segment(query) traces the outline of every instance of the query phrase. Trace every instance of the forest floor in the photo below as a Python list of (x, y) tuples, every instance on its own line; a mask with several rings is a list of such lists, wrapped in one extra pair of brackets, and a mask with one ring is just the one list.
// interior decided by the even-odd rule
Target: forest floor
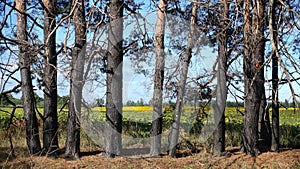
[[(80, 160), (69, 160), (64, 158), (62, 153), (56, 160), (53, 160), (44, 156), (27, 156), (25, 148), (17, 148), (14, 150), (20, 154), (15, 153), (17, 157), (12, 159), (8, 158), (7, 149), (0, 147), (0, 168), (96, 168), (135, 169), (148, 169), (161, 168), (159, 169), (176, 168), (190, 169), (199, 168), (237, 168), (241, 169), (246, 168), (267, 168), (274, 169), (281, 168), (300, 169), (300, 149), (282, 149), (279, 153), (271, 152), (264, 153), (256, 157), (252, 157), (240, 152), (238, 147), (227, 149), (230, 153), (226, 156), (222, 157), (214, 157), (209, 153), (200, 152), (193, 154), (187, 154), (184, 152), (179, 152), (179, 158), (172, 158), (165, 154), (160, 158), (151, 158), (146, 155), (142, 156), (135, 156), (117, 157), (113, 159), (108, 159), (104, 157), (101, 150), (82, 152)], [(26, 153), (21, 155), (20, 152)]]

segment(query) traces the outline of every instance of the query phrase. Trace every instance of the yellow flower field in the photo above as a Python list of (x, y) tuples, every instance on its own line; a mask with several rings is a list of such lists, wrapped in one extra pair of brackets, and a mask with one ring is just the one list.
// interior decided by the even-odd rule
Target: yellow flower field
[[(123, 106), (123, 117), (131, 119), (144, 119), (151, 120), (153, 107), (151, 106)], [(280, 125), (288, 124), (289, 125), (300, 126), (300, 114), (298, 109), (291, 108), (285, 109), (287, 108), (280, 108)], [(225, 114), (225, 121), (228, 123), (237, 123), (242, 124), (243, 120), (242, 114), (244, 111), (244, 107), (226, 107)], [(3, 122), (9, 120), (12, 108), (0, 108), (0, 120)], [(104, 107), (95, 107), (91, 110), (98, 113), (93, 113), (93, 117), (99, 116), (100, 120), (101, 119), (105, 118), (105, 114), (106, 108)], [(191, 113), (195, 111), (193, 106), (184, 106), (183, 109), (183, 121), (185, 121), (189, 118)], [(14, 114), (15, 119), (23, 119), (23, 108), (17, 108)], [(65, 109), (58, 114), (59, 121), (66, 121), (67, 117), (67, 109)], [(205, 108), (205, 113), (212, 115), (213, 112), (211, 108)], [(43, 108), (38, 108), (38, 111), (43, 115)], [(271, 117), (271, 109), (270, 111), (270, 119)], [(172, 116), (169, 117), (172, 119)]]
[[(124, 106), (122, 110), (126, 112), (131, 111), (139, 111), (137, 112), (151, 111), (153, 110), (152, 106)], [(105, 113), (106, 109), (105, 107), (95, 107), (93, 108), (92, 109), (92, 110), (97, 111), (104, 111)]]

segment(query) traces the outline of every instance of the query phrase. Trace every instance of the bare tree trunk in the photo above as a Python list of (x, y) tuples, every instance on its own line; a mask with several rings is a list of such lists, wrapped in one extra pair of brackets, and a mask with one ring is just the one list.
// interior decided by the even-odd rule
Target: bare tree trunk
[[(265, 92), (263, 92), (260, 106), (259, 117), (258, 127), (259, 141), (259, 148), (262, 152), (266, 152), (270, 150), (271, 144), (271, 130), (269, 114), (269, 106), (267, 105), (266, 96)], [(265, 88), (262, 89), (265, 91)], [(263, 78), (262, 78), (263, 80), (265, 79)]]
[(279, 139), (279, 108), (278, 89), (278, 80), (279, 82), (278, 73), (278, 59), (276, 56), (272, 56), (272, 138), (271, 147), (271, 151), (279, 152), (279, 146), (280, 148)]
[(84, 0), (80, 0), (75, 3), (76, 7), (73, 17), (73, 22), (75, 26), (75, 47), (73, 48), (72, 59), (72, 64), (70, 84), (70, 92), (69, 109), (67, 127), (67, 131), (66, 150), (65, 155), (67, 158), (71, 158), (78, 159), (80, 151), (80, 118), (81, 110), (82, 90), (84, 83), (83, 77), (84, 69), (85, 58), (86, 42), (86, 28), (85, 13)]
[(123, 77), (122, 73), (123, 51), (122, 47), (123, 39), (123, 0), (112, 0), (110, 3), (110, 21), (108, 33), (108, 39), (107, 74), (107, 79), (106, 83), (107, 87), (106, 98), (106, 114), (105, 137), (105, 145), (106, 157), (111, 158), (115, 157), (117, 155), (121, 155), (122, 149), (122, 136), (121, 138), (122, 130), (122, 109), (123, 105), (122, 100), (122, 90), (123, 82), (122, 84)]
[(245, 114), (244, 118), (243, 139), (243, 150), (248, 154), (257, 156), (261, 153), (259, 149), (258, 134), (258, 124), (260, 108), (261, 104), (261, 100), (265, 91), (264, 88), (263, 65), (265, 44), (264, 33), (264, 21), (265, 4), (261, 1), (257, 0), (253, 4), (252, 17), (252, 21), (250, 24), (250, 10), (251, 0), (245, 0), (244, 3), (245, 10), (244, 17), (244, 41), (245, 45), (244, 54), (244, 72), (245, 94)]
[[(28, 47), (28, 40), (26, 31), (27, 21), (26, 16), (18, 12), (17, 15), (17, 36), (20, 42), (19, 47), (19, 61), (21, 77), (21, 83), (22, 97), (24, 113), (24, 116), (26, 124), (26, 141), (28, 149), (30, 154), (35, 155), (39, 154), (41, 151), (41, 147), (39, 138), (38, 123), (35, 110), (35, 104), (33, 87), (32, 83), (30, 66), (31, 64), (31, 56), (30, 51)], [(22, 12), (26, 12), (26, 0), (16, 0), (16, 9)]]
[(155, 47), (156, 53), (156, 60), (155, 67), (154, 84), (153, 103), (152, 124), (151, 139), (150, 156), (155, 157), (160, 157), (161, 155), (161, 145), (162, 123), (162, 96), (164, 76), (165, 57), (164, 50), (164, 45), (165, 23), (165, 13), (167, 5), (167, 1), (165, 0), (160, 0), (159, 7), (157, 15), (156, 30), (155, 29), (156, 37)]
[(180, 119), (183, 105), (183, 101), (185, 93), (185, 89), (188, 71), (188, 69), (192, 55), (192, 49), (194, 45), (195, 37), (195, 27), (196, 17), (198, 5), (194, 3), (193, 6), (191, 19), (190, 23), (190, 27), (188, 41), (187, 47), (182, 59), (184, 61), (183, 62), (180, 74), (180, 78), (178, 86), (178, 93), (176, 103), (175, 111), (173, 119), (172, 127), (170, 135), (169, 151), (169, 155), (172, 157), (176, 157), (176, 147), (178, 143), (178, 140), (180, 128)]
[(227, 45), (228, 37), (227, 32), (228, 15), (229, 13), (227, 0), (223, 0), (221, 6), (223, 10), (220, 27), (222, 32), (220, 32), (218, 39), (218, 66), (217, 75), (216, 98), (216, 102), (213, 106), (214, 110), (214, 144), (213, 155), (216, 156), (221, 156), (222, 154), (225, 150), (225, 114), (224, 116), (225, 111), (227, 95), (227, 83), (226, 85), (227, 80), (226, 76), (227, 68)]
[(254, 49), (254, 54), (257, 58), (258, 56), (259, 69), (257, 75), (256, 74), (259, 86), (260, 85), (259, 89), (257, 89), (261, 94), (261, 95), (258, 124), (258, 131), (259, 147), (260, 151), (261, 151), (265, 152), (270, 150), (271, 142), (271, 133), (270, 124), (269, 111), (267, 105), (265, 90), (264, 83), (265, 85), (264, 70), (264, 58), (265, 42), (264, 31), (266, 20), (264, 15), (266, 10), (265, 9), (266, 1), (264, 0), (257, 0), (256, 3), (257, 7), (255, 8), (256, 10), (257, 11), (253, 21), (255, 27), (254, 27), (257, 32), (255, 36), (255, 42), (253, 43)]
[(279, 139), (279, 110), (278, 89), (278, 84), (279, 80), (278, 75), (278, 58), (276, 54), (278, 51), (277, 43), (277, 39), (278, 33), (277, 35), (276, 17), (276, 11), (275, 13), (277, 1), (275, 0), (269, 0), (269, 24), (270, 34), (273, 52), (272, 59), (272, 134), (271, 151), (279, 152), (279, 146), (280, 148)]
[(56, 47), (56, 33), (57, 32), (53, 31), (56, 25), (55, 6), (55, 1), (44, 0), (44, 5), (46, 9), (44, 9), (44, 35), (45, 51), (45, 55), (44, 82), (45, 86), (44, 93), (44, 111), (43, 134), (43, 147), (48, 156), (52, 158), (56, 158), (56, 154), (55, 152), (58, 148), (58, 139), (57, 132), (58, 128), (57, 107), (57, 72), (56, 68), (57, 64)]

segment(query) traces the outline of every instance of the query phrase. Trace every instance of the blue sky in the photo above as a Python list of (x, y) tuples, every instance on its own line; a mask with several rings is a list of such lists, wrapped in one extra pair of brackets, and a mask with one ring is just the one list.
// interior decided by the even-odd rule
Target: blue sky
[[(152, 98), (153, 88), (152, 82), (153, 78), (151, 75), (146, 77), (142, 74), (135, 73), (134, 69), (130, 60), (126, 57), (124, 57), (123, 69), (124, 73), (123, 100), (125, 104), (129, 100), (133, 100), (135, 101), (141, 98), (146, 101), (148, 101)], [(189, 76), (192, 77), (196, 76), (204, 69), (211, 69), (216, 57), (216, 53), (214, 53), (209, 47), (204, 47), (194, 55), (192, 61), (189, 72)], [(84, 92), (84, 97), (86, 101), (91, 102), (97, 98), (105, 98), (105, 87), (96, 83), (96, 82), (91, 83), (87, 82)], [(58, 90), (60, 96), (68, 95), (69, 91), (69, 80), (65, 77), (67, 72), (62, 67), (58, 67), (58, 76), (59, 74), (58, 83), (59, 83)], [(146, 30), (148, 34), (153, 36), (154, 34), (156, 19), (156, 11), (148, 12), (143, 10), (142, 12), (146, 19)], [(291, 101), (291, 94), (288, 85), (284, 85), (280, 87), (279, 95), (281, 101), (287, 100)], [(168, 67), (172, 67), (178, 58), (180, 52), (172, 51), (171, 54), (168, 54), (166, 60), (166, 67)], [(57, 43), (59, 44), (64, 42), (66, 37), (66, 29), (59, 28), (57, 31)], [(125, 39), (136, 27), (138, 22), (132, 22), (131, 24), (125, 25), (124, 34)], [(73, 46), (74, 37), (72, 26), (67, 42), (69, 46)], [(102, 35), (104, 36), (99, 38), (103, 40), (99, 45), (105, 47), (106, 33)], [(152, 64), (153, 66), (155, 60), (155, 56), (153, 52), (145, 53), (143, 55), (151, 55), (152, 59)], [(42, 31), (35, 27), (40, 40), (42, 41), (43, 37)], [(173, 35), (171, 30), (167, 28), (166, 33), (171, 37), (177, 37), (177, 35)], [(296, 93), (300, 93), (299, 88), (295, 83), (292, 83), (296, 86), (294, 89)], [(12, 80), (6, 89), (8, 89), (15, 84)], [(153, 72), (153, 67), (149, 66), (145, 68), (152, 72)], [(10, 20), (10, 21), (15, 23), (15, 13)], [(42, 91), (36, 90), (41, 97), (43, 95)], [(178, 24), (189, 24), (186, 20)], [(233, 100), (232, 96), (228, 95), (228, 100)], [(270, 91), (266, 91), (267, 96), (271, 94)], [(168, 16), (167, 20), (171, 20), (172, 16)], [(144, 24), (140, 19), (138, 24)], [(7, 52), (1, 55), (8, 55), (8, 52)], [(184, 38), (182, 44), (186, 43)], [(242, 71), (241, 65), (238, 65), (240, 69)], [(16, 77), (19, 78), (19, 74), (16, 74)], [(269, 88), (268, 84), (266, 84), (266, 88)], [(168, 47), (165, 52), (168, 53)], [(64, 60), (67, 58), (58, 58)], [(187, 29), (183, 34), (187, 33)], [(4, 80), (1, 80), (2, 85)], [(151, 4), (147, 4), (148, 7)], [(16, 95), (20, 97), (20, 94)], [(173, 70), (170, 68), (169, 71)], [(237, 91), (233, 91), (236, 92), (240, 95)], [(105, 77), (103, 73), (103, 78)]]

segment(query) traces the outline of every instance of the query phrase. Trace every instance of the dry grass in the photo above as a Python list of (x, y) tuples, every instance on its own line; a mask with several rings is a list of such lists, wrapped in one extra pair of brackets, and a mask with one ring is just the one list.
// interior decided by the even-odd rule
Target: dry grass
[[(203, 168), (237, 168), (241, 169), (246, 168), (264, 168), (277, 169), (281, 168), (300, 169), (300, 149), (284, 149), (279, 153), (268, 152), (256, 157), (252, 157), (239, 152), (239, 148), (228, 148), (232, 155), (224, 157), (214, 157), (206, 151), (210, 151), (209, 145), (205, 145), (199, 153), (192, 154), (189, 150), (180, 151), (177, 158), (171, 158), (165, 153), (162, 158), (147, 158), (149, 150), (143, 150), (143, 156), (138, 156), (118, 157), (114, 159), (107, 159), (101, 154), (102, 150), (83, 134), (81, 141), (81, 146), (82, 152), (80, 160), (73, 161), (65, 159), (63, 155), (64, 149), (60, 150), (60, 155), (58, 159), (52, 160), (44, 156), (30, 156), (27, 151), (25, 141), (25, 132), (23, 131), (24, 127), (17, 127), (20, 126), (24, 126), (23, 121), (17, 121), (17, 126), (12, 126), (8, 132), (2, 130), (0, 133), (0, 169), (3, 168), (100, 168), (133, 169), (172, 168), (194, 169)], [(9, 134), (13, 136), (12, 139), (15, 152), (15, 157), (11, 157), (8, 139)], [(59, 144), (62, 148), (65, 143), (65, 130), (60, 128), (61, 131), (59, 140)], [(141, 151), (141, 147), (130, 147), (135, 149), (135, 151)]]
[(239, 169), (248, 168), (283, 168), (300, 169), (300, 150), (283, 150), (279, 153), (268, 152), (256, 157), (252, 157), (239, 152), (237, 148), (228, 149), (231, 153), (231, 155), (226, 157), (212, 157), (211, 154), (202, 152), (179, 158), (171, 158), (165, 154), (164, 154), (162, 158), (155, 158), (131, 156), (127, 157), (119, 157), (112, 159), (108, 159), (103, 156), (101, 149), (96, 149), (93, 151), (84, 151), (81, 156), (80, 160), (68, 160), (63, 157), (63, 152), (56, 161), (43, 156), (38, 157), (34, 156), (29, 156), (25, 153), (27, 149), (21, 148), (16, 149), (17, 154), (16, 158), (7, 159), (7, 149), (3, 148), (0, 148), (1, 152), (0, 154), (1, 158), (0, 168), (105, 168), (128, 169), (151, 169), (158, 168), (162, 169), (166, 168), (182, 168), (186, 169), (195, 168), (241, 168)]

